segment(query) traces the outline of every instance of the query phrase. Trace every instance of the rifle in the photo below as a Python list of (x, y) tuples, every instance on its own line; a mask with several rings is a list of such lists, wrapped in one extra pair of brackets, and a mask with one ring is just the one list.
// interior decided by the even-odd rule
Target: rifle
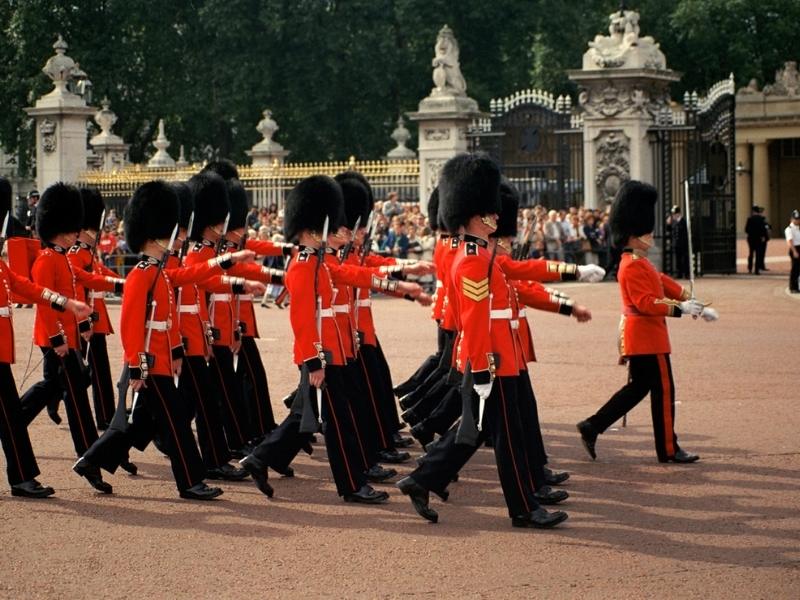
[[(227, 233), (230, 219), (230, 212), (228, 212), (226, 216), (220, 236), (215, 246), (215, 256), (219, 256), (222, 252), (224, 250), (226, 241), (225, 237)], [(209, 320), (210, 326), (213, 330), (215, 307), (216, 303), (211, 303), (209, 310)]]
[[(164, 250), (162, 257), (158, 264), (157, 270), (153, 282), (148, 291), (146, 299), (146, 308), (145, 313), (147, 316), (144, 346), (144, 351), (149, 369), (150, 365), (149, 348), (152, 335), (152, 329), (156, 311), (157, 303), (154, 297), (155, 288), (168, 259), (178, 233), (179, 225), (180, 224), (176, 223), (172, 232), (168, 246)], [(128, 423), (132, 423), (136, 404), (140, 393), (137, 391), (134, 396)]]
[(684, 194), (686, 210), (686, 220), (688, 244), (689, 266), (690, 296), (690, 300), (695, 300), (694, 286), (695, 280), (695, 269), (692, 234), (691, 219), (691, 215), (689, 179), (687, 178), (684, 182)]
[(358, 231), (361, 220), (361, 216), (359, 215), (351, 232), (350, 240), (345, 245), (342, 250), (340, 258), (340, 264), (344, 263), (352, 249), (357, 231)]
[(7, 234), (9, 223), (10, 215), (10, 211), (6, 213), (2, 228), (2, 232), (0, 232), (0, 253), (2, 253), (7, 238)]
[(531, 221), (530, 227), (526, 236), (525, 240), (522, 245), (518, 247), (516, 252), (511, 256), (516, 260), (523, 260), (527, 258), (530, 252), (530, 248), (536, 224), (535, 219)]
[[(322, 346), (323, 337), (322, 334), (322, 298), (318, 290), (319, 271), (323, 261), (325, 260), (327, 241), (329, 226), (329, 218), (326, 216), (324, 223), (322, 236), (318, 253), (318, 261), (315, 267), (314, 284), (314, 289), (316, 300), (317, 309), (316, 316), (316, 325), (320, 345)], [(318, 386), (316, 390), (318, 414), (318, 422), (322, 424), (322, 386)]]
[[(363, 266), (367, 255), (369, 252), (371, 245), (372, 236), (375, 224), (374, 215), (374, 210), (371, 210), (367, 220), (365, 238), (362, 244), (360, 261), (360, 265)], [(356, 305), (354, 318), (355, 328), (357, 332), (358, 330), (359, 314), (360, 312), (357, 305), (358, 301), (358, 294), (356, 290), (355, 297), (356, 295), (355, 301)], [(354, 232), (354, 234), (357, 229), (359, 222), (358, 220)]]
[[(105, 221), (106, 210), (103, 208), (100, 219), (100, 226), (92, 244), (90, 250), (91, 259), (86, 272), (93, 273), (93, 266), (96, 255), (96, 251), (101, 230)], [(94, 301), (93, 292), (86, 287), (87, 293), (88, 304), (92, 309), (94, 308)], [(90, 350), (91, 340), (86, 342), (86, 349), (85, 356), (82, 357), (85, 364), (88, 362), (88, 355)], [(98, 317), (93, 309), (90, 316), (91, 321), (94, 322)]]
[[(236, 293), (235, 309), (234, 332), (238, 334), (241, 340), (241, 334), (244, 333), (240, 328), (241, 326), (240, 315), (241, 295)], [(246, 231), (240, 238), (237, 246), (237, 250), (244, 250), (247, 238)], [(238, 351), (233, 354), (233, 366), (235, 372), (238, 368), (238, 361), (239, 357)]]

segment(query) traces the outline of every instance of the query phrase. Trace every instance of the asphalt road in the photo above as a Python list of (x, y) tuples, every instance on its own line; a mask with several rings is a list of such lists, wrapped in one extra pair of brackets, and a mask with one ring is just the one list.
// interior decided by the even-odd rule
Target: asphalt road
[[(553, 531), (511, 529), (490, 450), (482, 449), (466, 467), (447, 504), (432, 500), (441, 517), (435, 526), (422, 521), (398, 491), (381, 507), (356, 506), (339, 501), (320, 445), (313, 456), (299, 455), (294, 479), (275, 479), (276, 497), (269, 501), (249, 482), (225, 485), (225, 496), (208, 504), (178, 499), (167, 462), (154, 448), (133, 455), (141, 476), (108, 475), (116, 493), (101, 497), (69, 469), (75, 459), (66, 425), (55, 427), (43, 413), (30, 427), (44, 482), (55, 487), (58, 495), (44, 502), (12, 498), (6, 488), (0, 494), (0, 598), (290, 598), (299, 597), (616, 598), (797, 598), (800, 579), (800, 462), (798, 359), (800, 355), (800, 298), (786, 294), (784, 277), (744, 277), (699, 280), (697, 295), (712, 301), (723, 317), (715, 324), (682, 319), (670, 321), (677, 399), (677, 427), (680, 445), (703, 456), (698, 464), (684, 466), (656, 463), (647, 400), (630, 414), (627, 429), (616, 428), (599, 439), (597, 462), (588, 460), (573, 425), (592, 412), (626, 381), (626, 372), (615, 360), (619, 297), (615, 284), (560, 286), (593, 310), (594, 320), (585, 326), (560, 315), (534, 313), (532, 321), (538, 359), (530, 368), (553, 466), (570, 471), (567, 524)], [(374, 302), (379, 334), (397, 381), (409, 375), (435, 344), (435, 331), (425, 309), (399, 299)], [(286, 414), (279, 399), (296, 384), (286, 311), (258, 309), (261, 342), (277, 416)], [(23, 386), (33, 310), (17, 310), (17, 383), (23, 389), (38, 378), (37, 368)], [(114, 374), (120, 361), (119, 344), (110, 341)]]

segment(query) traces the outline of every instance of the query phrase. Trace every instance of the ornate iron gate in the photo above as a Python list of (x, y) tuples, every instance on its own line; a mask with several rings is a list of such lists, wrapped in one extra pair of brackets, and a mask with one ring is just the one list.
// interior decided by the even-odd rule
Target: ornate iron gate
[(705, 98), (698, 98), (697, 93), (685, 94), (683, 110), (667, 109), (659, 115), (657, 125), (650, 130), (654, 154), (654, 180), (659, 190), (659, 203), (656, 230), (660, 235), (663, 251), (663, 270), (668, 273), (676, 272), (675, 250), (668, 220), (671, 207), (676, 205), (685, 210), (684, 189), (683, 182), (688, 179), (693, 232), (692, 236), (696, 273), (736, 273), (735, 125), (735, 94), (733, 77), (713, 86)]
[(501, 165), (504, 173), (520, 190), (523, 207), (538, 204), (557, 209), (583, 205), (583, 174), (582, 121), (571, 113), (571, 99), (567, 96), (556, 97), (540, 90), (524, 90), (506, 98), (492, 100), (490, 104), (491, 119), (482, 120), (470, 134), (474, 148), (486, 151)]

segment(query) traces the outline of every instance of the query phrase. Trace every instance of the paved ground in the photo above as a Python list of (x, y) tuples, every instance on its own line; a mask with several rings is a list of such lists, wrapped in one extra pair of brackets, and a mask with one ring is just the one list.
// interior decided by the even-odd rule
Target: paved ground
[[(67, 428), (54, 426), (43, 414), (30, 428), (45, 482), (57, 488), (57, 496), (47, 501), (24, 501), (0, 492), (0, 596), (10, 598), (66, 597), (71, 598), (449, 597), (624, 598), (663, 597), (700, 598), (797, 598), (800, 575), (800, 445), (797, 428), (800, 298), (786, 295), (784, 277), (741, 277), (699, 280), (696, 291), (719, 309), (723, 319), (714, 325), (683, 319), (671, 322), (680, 443), (704, 458), (691, 466), (662, 466), (655, 461), (648, 406), (632, 411), (627, 429), (609, 432), (598, 441), (599, 461), (590, 463), (579, 443), (573, 424), (590, 413), (625, 381), (625, 370), (616, 365), (617, 288), (612, 284), (562, 286), (594, 310), (594, 322), (583, 326), (559, 315), (537, 314), (533, 322), (539, 362), (531, 368), (549, 449), (556, 466), (571, 471), (569, 521), (560, 529), (546, 532), (513, 530), (506, 515), (490, 451), (482, 450), (464, 471), (447, 504), (435, 501), (441, 523), (432, 526), (420, 520), (399, 492), (382, 508), (355, 507), (337, 500), (321, 447), (312, 458), (300, 456), (295, 480), (275, 480), (276, 498), (269, 502), (251, 483), (229, 484), (222, 499), (209, 504), (178, 500), (166, 461), (152, 449), (134, 456), (142, 476), (109, 476), (116, 494), (101, 497), (69, 471), (74, 460)], [(434, 330), (423, 309), (402, 300), (381, 300), (375, 306), (380, 333), (397, 379), (407, 376), (434, 344)], [(287, 314), (262, 309), (259, 314), (265, 354), (277, 413), (284, 414), (278, 399), (294, 385), (295, 372), (289, 363)], [(17, 382), (23, 379), (32, 311), (18, 310), (15, 316), (19, 333)]]

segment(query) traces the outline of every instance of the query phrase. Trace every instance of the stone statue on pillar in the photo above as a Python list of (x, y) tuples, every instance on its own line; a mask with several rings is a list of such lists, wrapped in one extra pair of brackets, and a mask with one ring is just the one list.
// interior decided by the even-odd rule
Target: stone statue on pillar
[(153, 143), (157, 150), (151, 159), (147, 163), (147, 168), (171, 167), (175, 167), (175, 160), (166, 152), (171, 143), (166, 137), (164, 120), (160, 118), (158, 126), (158, 134), (156, 139)]
[(90, 143), (100, 162), (100, 169), (104, 171), (112, 171), (122, 168), (127, 162), (127, 155), (130, 145), (125, 143), (121, 137), (113, 133), (112, 128), (119, 118), (110, 108), (110, 100), (105, 96), (101, 102), (101, 109), (95, 113), (94, 119), (102, 131), (90, 139)]
[(87, 166), (87, 120), (96, 110), (86, 105), (90, 95), (91, 85), (86, 74), (66, 53), (68, 46), (60, 34), (53, 46), (55, 53), (46, 63), (42, 70), (53, 83), (54, 87), (50, 92), (37, 100), (34, 106), (25, 109), (26, 113), (36, 120), (36, 143), (37, 187), (43, 189), (58, 181), (75, 182)]
[(263, 139), (246, 152), (251, 157), (253, 166), (272, 166), (275, 164), (283, 164), (286, 158), (290, 153), (280, 144), (272, 139), (274, 135), (280, 128), (272, 117), (273, 112), (269, 109), (265, 109), (262, 113), (263, 117), (256, 127), (257, 131), (262, 134)]
[(420, 101), (418, 111), (407, 115), (413, 121), (417, 121), (419, 125), (418, 150), (420, 165), (420, 185), (419, 190), (420, 202), (423, 209), (427, 206), (427, 200), (434, 187), (438, 184), (439, 172), (446, 161), (456, 154), (467, 151), (467, 129), (474, 119), (488, 118), (488, 114), (480, 112), (476, 101), (466, 95), (467, 86), (460, 69), (459, 58), (459, 47), (453, 31), (446, 24), (439, 32), (434, 49), (434, 57), (432, 61), (434, 87), (429, 96)]

